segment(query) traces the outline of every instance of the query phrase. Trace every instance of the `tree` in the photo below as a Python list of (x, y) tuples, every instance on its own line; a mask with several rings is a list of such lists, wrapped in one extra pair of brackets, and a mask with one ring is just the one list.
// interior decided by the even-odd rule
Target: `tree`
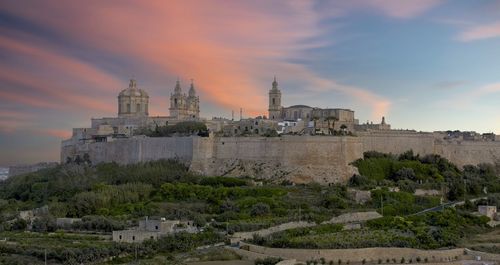
[(403, 167), (393, 174), (391, 177), (394, 181), (404, 180), (406, 179), (410, 180), (414, 180), (416, 179), (416, 175), (413, 169), (411, 168)]

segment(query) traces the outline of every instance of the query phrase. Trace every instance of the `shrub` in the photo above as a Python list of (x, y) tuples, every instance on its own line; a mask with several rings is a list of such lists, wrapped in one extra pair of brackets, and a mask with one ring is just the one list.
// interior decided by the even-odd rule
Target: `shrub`
[(261, 216), (266, 215), (270, 213), (270, 207), (268, 204), (264, 203), (258, 203), (251, 207), (250, 214), (255, 217), (256, 216)]
[(267, 257), (262, 259), (260, 258), (256, 259), (254, 263), (256, 265), (274, 265), (283, 260), (280, 258), (271, 257)]

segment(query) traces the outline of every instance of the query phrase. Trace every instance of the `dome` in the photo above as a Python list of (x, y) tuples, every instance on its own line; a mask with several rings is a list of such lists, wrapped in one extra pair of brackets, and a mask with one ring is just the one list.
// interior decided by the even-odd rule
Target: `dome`
[(125, 96), (128, 97), (132, 96), (133, 97), (149, 97), (147, 93), (147, 92), (142, 89), (138, 89), (137, 87), (136, 80), (132, 79), (131, 78), (129, 85), (129, 87), (123, 90), (119, 93), (119, 97)]

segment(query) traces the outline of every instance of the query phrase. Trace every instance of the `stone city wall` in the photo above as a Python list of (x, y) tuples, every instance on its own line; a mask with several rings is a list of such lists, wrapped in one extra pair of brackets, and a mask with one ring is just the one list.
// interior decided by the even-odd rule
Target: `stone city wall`
[(84, 143), (69, 145), (63, 145), (61, 149), (61, 161), (64, 162), (68, 156), (73, 158), (78, 154), (81, 158), (85, 154), (89, 154), (91, 163), (110, 162), (116, 162), (122, 164), (127, 164), (164, 159), (178, 159), (187, 163), (191, 163), (193, 151), (193, 137), (162, 137), (160, 138), (138, 137), (132, 138), (119, 139), (109, 142), (104, 142)]
[(343, 181), (357, 172), (349, 163), (362, 156), (362, 145), (357, 137), (329, 137), (297, 136), (283, 136), (281, 137), (228, 137), (202, 138), (200, 142), (194, 145), (198, 147), (195, 153), (191, 169), (210, 175), (245, 176), (278, 180), (288, 179), (297, 183), (315, 181), (323, 183)]
[(387, 153), (399, 154), (411, 149), (419, 155), (438, 154), (461, 166), (468, 164), (491, 163), (500, 163), (500, 142), (490, 141), (448, 141), (437, 138), (431, 133), (420, 133), (400, 131), (361, 133), (358, 137), (318, 136), (247, 137), (165, 137), (159, 138), (137, 137), (126, 139), (117, 139), (111, 142), (77, 143), (73, 140), (63, 142), (61, 150), (61, 162), (66, 161), (66, 157), (82, 156), (88, 152), (91, 162), (116, 162), (125, 164), (162, 159), (175, 158), (190, 164), (190, 169), (208, 175), (245, 176), (276, 180), (274, 181), (290, 180), (296, 183), (303, 183), (313, 181), (323, 183), (344, 182), (358, 171), (350, 163), (362, 157), (365, 151), (377, 151)]

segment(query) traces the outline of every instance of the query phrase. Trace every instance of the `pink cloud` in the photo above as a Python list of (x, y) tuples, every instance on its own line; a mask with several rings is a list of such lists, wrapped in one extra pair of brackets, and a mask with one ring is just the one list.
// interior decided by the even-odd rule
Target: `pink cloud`
[[(57, 82), (53, 82), (40, 77), (36, 77), (25, 71), (15, 70), (0, 64), (0, 80), (6, 81), (14, 84), (32, 88), (33, 89), (41, 92), (45, 96), (49, 96), (53, 102), (59, 102), (59, 107), (64, 107), (67, 109), (74, 109), (75, 105), (90, 109), (95, 109), (111, 113), (115, 112), (115, 107), (106, 102), (101, 99), (97, 99), (94, 97), (89, 97), (62, 87)], [(34, 106), (39, 107), (38, 103)]]
[(465, 42), (480, 40), (492, 38), (500, 37), (500, 22), (495, 22), (495, 23), (480, 25), (470, 27), (465, 30), (461, 33), (459, 34), (458, 39), (459, 40)]
[(387, 15), (392, 17), (399, 18), (412, 18), (417, 16), (443, 3), (443, 0), (393, 0), (365, 0), (367, 1), (362, 1), (376, 9), (378, 9)]
[(15, 102), (25, 105), (41, 108), (57, 109), (61, 109), (61, 105), (56, 103), (41, 99), (28, 95), (24, 94), (5, 91), (0, 91), (0, 97), (4, 102), (8, 101)]
[(353, 12), (357, 10), (366, 10), (377, 13), (381, 13), (387, 16), (400, 19), (409, 19), (420, 15), (445, 2), (444, 0), (351, 0), (347, 1), (327, 1), (328, 8), (323, 12), (329, 13), (334, 9), (338, 15), (345, 15)]
[[(51, 1), (30, 4), (30, 8), (13, 2), (5, 4), (5, 10), (56, 30), (64, 36), (94, 49), (135, 60), (159, 71), (179, 76), (184, 79), (194, 78), (197, 87), (209, 102), (228, 110), (243, 108), (251, 115), (267, 113), (267, 92), (272, 75), (282, 73), (283, 78), (294, 79), (295, 72), (288, 73), (289, 66), (293, 64), (297, 72), (309, 73), (301, 75), (306, 86), (314, 86), (322, 77), (315, 74), (302, 65), (287, 63), (292, 59), (307, 59), (304, 55), (304, 49), (325, 45), (326, 41), (320, 38), (326, 33), (320, 22), (325, 16), (323, 10), (319, 10), (312, 1), (257, 2), (211, 1), (154, 1), (146, 2), (124, 1), (119, 4), (100, 1), (91, 1), (81, 5), (67, 2)], [(405, 6), (394, 1), (376, 1), (359, 1), (370, 8), (379, 8), (386, 14), (397, 17), (411, 17), (423, 12), (440, 1), (421, 0), (418, 4), (408, 2)], [(21, 47), (10, 44), (9, 48), (46, 57), (57, 64), (88, 77), (96, 75), (95, 83), (103, 83), (116, 90), (117, 83), (102, 74), (97, 74), (98, 70), (81, 63), (77, 63), (43, 53), (31, 47)], [(375, 114), (386, 112), (390, 102), (367, 89), (344, 86), (330, 79), (330, 88), (345, 94), (371, 107)], [(152, 114), (164, 112), (152, 107)], [(0, 44), (8, 45), (8, 41), (0, 39)], [(270, 79), (262, 81), (265, 76)]]

